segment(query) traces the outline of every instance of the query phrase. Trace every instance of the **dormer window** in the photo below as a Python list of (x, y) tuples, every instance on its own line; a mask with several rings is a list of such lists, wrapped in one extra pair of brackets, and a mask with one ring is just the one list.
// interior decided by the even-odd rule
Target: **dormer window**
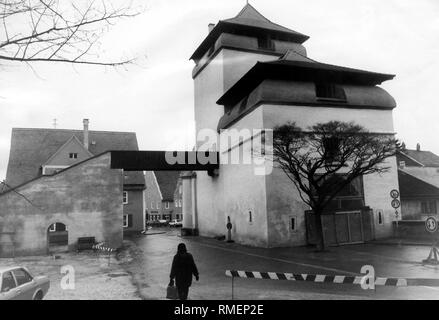
[(69, 158), (72, 159), (77, 159), (78, 157), (78, 153), (69, 153)]
[(344, 90), (341, 86), (331, 83), (316, 83), (316, 95), (318, 99), (333, 100), (346, 101), (346, 96)]

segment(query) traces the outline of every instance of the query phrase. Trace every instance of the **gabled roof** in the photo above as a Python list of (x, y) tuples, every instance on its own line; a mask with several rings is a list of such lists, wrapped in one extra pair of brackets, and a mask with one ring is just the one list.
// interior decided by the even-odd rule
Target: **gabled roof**
[(49, 163), (60, 153), (72, 142), (79, 144), (82, 148), (85, 153), (90, 157), (94, 156), (93, 155), (90, 151), (89, 152), (74, 134), (70, 139), (59, 148), (43, 165), (45, 165)]
[[(41, 166), (69, 140), (74, 136), (82, 143), (83, 141), (83, 130), (52, 129), (12, 128), (11, 146), (6, 181), (9, 185), (14, 187), (37, 177), (41, 174), (40, 170)], [(89, 131), (89, 150), (94, 156), (110, 150), (138, 150), (137, 138), (135, 133), (124, 132)], [(139, 184), (144, 185), (143, 172), (126, 172), (125, 184)]]
[(162, 201), (173, 201), (174, 199), (174, 192), (177, 186), (178, 178), (179, 180), (180, 172), (178, 171), (154, 171), (154, 174), (156, 178), (160, 193), (161, 193), (162, 197)]
[(233, 32), (231, 33), (238, 31), (258, 33), (267, 35), (269, 34), (273, 34), (281, 38), (298, 43), (303, 43), (310, 37), (272, 22), (259, 13), (254, 7), (248, 4), (238, 13), (236, 17), (224, 20), (220, 20), (209, 34), (196, 50), (190, 58), (195, 60), (200, 59), (203, 55), (215, 42), (222, 33)]
[[(401, 151), (400, 153), (410, 159), (415, 163), (421, 164), (422, 166), (429, 167), (439, 167), (439, 156), (429, 151), (421, 151), (405, 149), (406, 150)], [(410, 166), (412, 164), (406, 162), (406, 165)], [(406, 161), (406, 159), (402, 159), (400, 160)]]
[(399, 190), (400, 190), (401, 199), (410, 198), (439, 197), (439, 188), (436, 187), (405, 172), (398, 169)]
[(260, 84), (265, 79), (291, 80), (312, 81), (326, 81), (344, 84), (353, 84), (373, 86), (380, 84), (385, 81), (393, 79), (395, 75), (377, 73), (373, 72), (322, 63), (313, 60), (293, 50), (288, 50), (283, 56), (275, 60), (264, 62), (258, 62), (216, 102), (221, 105), (234, 105)]

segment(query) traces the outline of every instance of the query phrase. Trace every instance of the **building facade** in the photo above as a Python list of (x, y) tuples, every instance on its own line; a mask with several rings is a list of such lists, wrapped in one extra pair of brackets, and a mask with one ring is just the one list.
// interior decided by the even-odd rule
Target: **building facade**
[(439, 198), (439, 156), (429, 151), (421, 150), (421, 146), (418, 144), (415, 150), (403, 148), (397, 155), (399, 183), (401, 191), (401, 209), (403, 220), (424, 220), (430, 216), (437, 216), (438, 212)]
[[(251, 143), (262, 130), (273, 128), (291, 121), (300, 127), (306, 128), (314, 124), (335, 120), (358, 123), (371, 132), (394, 136), (392, 112), (396, 105), (394, 99), (378, 85), (394, 76), (319, 63), (308, 57), (303, 43), (310, 37), (271, 22), (248, 3), (235, 18), (220, 21), (215, 25), (209, 25), (208, 36), (202, 42), (191, 57), (195, 64), (193, 75), (195, 95), (194, 108), (197, 137), (206, 129), (217, 133), (216, 141), (209, 145), (197, 138), (197, 151), (215, 150), (227, 158), (235, 149), (252, 159)], [(183, 228), (189, 232), (207, 236), (227, 235), (226, 225), (229, 220), (233, 225), (232, 236), (235, 241), (245, 244), (266, 247), (303, 245), (307, 243), (305, 213), (309, 209), (300, 198), (294, 186), (281, 170), (275, 168), (268, 174), (255, 174), (255, 164), (228, 165), (220, 162), (220, 168), (214, 176), (204, 172), (188, 173), (183, 176), (184, 197), (183, 202)], [(339, 212), (369, 207), (372, 213), (371, 222), (375, 238), (385, 237), (392, 234), (392, 222), (396, 219), (389, 194), (392, 189), (398, 189), (398, 181), (396, 160), (394, 156), (386, 161), (391, 170), (385, 175), (370, 175), (362, 177), (358, 207), (339, 208)], [(249, 130), (253, 133), (248, 137), (239, 137), (224, 149), (218, 141), (232, 130)], [(385, 223), (377, 224), (375, 218), (379, 212)]]
[(145, 204), (144, 203), (146, 220), (151, 222), (161, 220), (165, 220), (170, 221), (175, 219), (180, 220), (182, 219), (182, 203), (181, 198), (182, 190), (178, 187), (179, 179), (179, 171), (146, 171), (145, 174), (146, 188), (144, 192)]
[[(17, 226), (22, 224), (27, 225), (31, 220), (35, 227), (48, 231), (50, 236), (60, 233), (61, 242), (68, 242), (70, 248), (77, 239), (75, 230), (86, 221), (90, 225), (83, 229), (89, 231), (95, 227), (96, 239), (102, 239), (100, 229), (119, 229), (125, 233), (143, 231), (144, 227), (143, 191), (145, 187), (143, 172), (128, 172), (116, 171), (120, 178), (119, 193), (116, 197), (113, 190), (108, 194), (112, 196), (112, 201), (105, 205), (110, 200), (99, 191), (100, 187), (96, 186), (96, 193), (91, 189), (87, 189), (89, 185), (99, 185), (99, 180), (104, 185), (109, 184), (114, 173), (104, 173), (109, 175), (100, 177), (94, 172), (92, 165), (96, 158), (111, 150), (139, 150), (135, 133), (93, 131), (89, 131), (89, 121), (84, 118), (82, 130), (14, 128), (12, 131), (11, 148), (4, 191), (0, 197), (0, 202), (7, 201), (7, 209), (14, 213), (14, 204), (8, 201), (17, 188), (26, 190), (28, 198), (38, 203), (42, 203), (43, 208), (47, 205), (50, 209), (33, 212), (34, 218), (27, 221), (25, 214), (15, 215)], [(56, 214), (58, 220), (42, 229), (37, 222), (46, 223), (52, 214)], [(57, 179), (61, 179), (59, 192), (51, 194), (40, 190), (57, 190)], [(41, 239), (34, 239), (39, 247), (43, 242), (47, 244), (49, 237)], [(37, 234), (37, 230), (32, 232), (27, 229), (26, 233), (32, 238), (32, 234)], [(112, 244), (121, 244), (110, 237), (108, 241)], [(0, 210), (0, 216), (6, 216), (8, 211)], [(16, 212), (22, 212), (18, 202)], [(80, 192), (81, 185), (88, 192)], [(83, 214), (88, 214), (88, 219), (81, 218)], [(118, 210), (104, 208), (117, 206)], [(21, 230), (17, 229), (15, 234), (20, 234)], [(0, 226), (9, 230), (9, 226)], [(61, 180), (68, 176), (68, 181)], [(73, 192), (78, 190), (74, 198)], [(105, 209), (111, 211), (104, 213)], [(72, 191), (72, 197), (68, 196)]]

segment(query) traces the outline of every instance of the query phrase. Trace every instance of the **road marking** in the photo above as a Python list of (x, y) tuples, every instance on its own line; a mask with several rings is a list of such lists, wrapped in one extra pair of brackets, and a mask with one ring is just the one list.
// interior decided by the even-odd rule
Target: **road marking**
[[(352, 275), (358, 275), (358, 273), (348, 271), (340, 269), (327, 267), (324, 266), (305, 263), (301, 263), (293, 260), (288, 260), (276, 258), (269, 257), (257, 254), (249, 253), (241, 251), (207, 244), (193, 241), (187, 240), (191, 242), (201, 246), (213, 248), (221, 250), (235, 253), (239, 254), (243, 254), (249, 256), (260, 258), (268, 260), (297, 265), (323, 270), (336, 272), (341, 273), (346, 273)], [(173, 240), (176, 241), (180, 241), (178, 240)]]

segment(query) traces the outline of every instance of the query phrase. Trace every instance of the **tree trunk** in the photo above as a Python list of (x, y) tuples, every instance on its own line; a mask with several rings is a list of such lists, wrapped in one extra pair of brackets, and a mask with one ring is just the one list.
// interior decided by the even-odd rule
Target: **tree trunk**
[(318, 251), (324, 251), (325, 249), (324, 237), (323, 233), (322, 216), (322, 212), (320, 211), (314, 211), (315, 217), (316, 234), (317, 238), (317, 242), (316, 246)]

